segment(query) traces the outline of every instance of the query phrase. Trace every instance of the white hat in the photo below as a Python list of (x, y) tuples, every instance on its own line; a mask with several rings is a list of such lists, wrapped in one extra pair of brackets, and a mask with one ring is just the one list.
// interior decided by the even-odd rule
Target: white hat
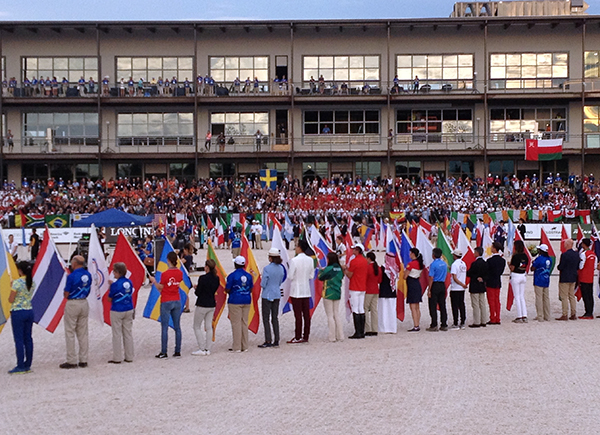
[(281, 254), (280, 250), (276, 248), (270, 248), (270, 250), (268, 252), (268, 256), (280, 256)]
[(365, 250), (364, 245), (361, 243), (357, 243), (354, 245), (350, 247), (353, 249), (358, 248), (362, 251), (364, 252)]
[(452, 255), (453, 255), (460, 258), (463, 254), (461, 250), (460, 249), (456, 249), (452, 251)]
[(237, 256), (234, 260), (234, 264), (242, 266), (245, 266), (246, 262), (245, 258), (242, 256)]
[(538, 246), (537, 245), (536, 249), (539, 250), (546, 252), (548, 252), (548, 246), (546, 244), (542, 244)]

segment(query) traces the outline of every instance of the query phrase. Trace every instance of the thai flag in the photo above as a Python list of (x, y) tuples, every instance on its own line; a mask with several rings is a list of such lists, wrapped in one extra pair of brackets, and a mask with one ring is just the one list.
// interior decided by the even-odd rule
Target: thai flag
[(38, 257), (32, 273), (34, 286), (34, 292), (32, 298), (32, 305), (34, 317), (34, 321), (53, 334), (63, 315), (66, 300), (63, 294), (65, 287), (67, 276), (67, 269), (63, 259), (59, 254), (47, 228), (46, 228)]

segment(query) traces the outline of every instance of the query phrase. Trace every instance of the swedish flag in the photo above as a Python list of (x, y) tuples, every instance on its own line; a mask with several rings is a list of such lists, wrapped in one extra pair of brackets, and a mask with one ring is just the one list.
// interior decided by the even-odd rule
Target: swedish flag
[(277, 170), (273, 169), (261, 169), (259, 173), (260, 173), (260, 177), (261, 187), (265, 188), (266, 187), (274, 191), (277, 187)]

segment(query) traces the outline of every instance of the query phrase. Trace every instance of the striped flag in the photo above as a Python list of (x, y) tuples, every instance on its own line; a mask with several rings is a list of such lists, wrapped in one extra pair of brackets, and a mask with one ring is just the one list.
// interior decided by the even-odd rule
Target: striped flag
[[(11, 303), (8, 301), (12, 290), (11, 280), (18, 278), (18, 272), (14, 261), (11, 255), (9, 255), (7, 247), (5, 243), (2, 243), (3, 247), (2, 251), (0, 254), (0, 326), (0, 333), (9, 319)], [(5, 240), (2, 234), (2, 231), (0, 227), (0, 240), (3, 241)]]
[(66, 301), (63, 295), (67, 277), (67, 268), (54, 243), (50, 235), (48, 228), (46, 228), (36, 263), (32, 273), (34, 286), (34, 291), (32, 297), (32, 306), (34, 314), (34, 321), (53, 334), (63, 315)]
[(284, 267), (284, 280), (282, 284), (282, 297), (279, 306), (279, 314), (283, 314), (284, 308), (288, 302), (291, 288), (289, 279), (287, 279), (287, 275), (289, 270), (289, 257), (282, 238), (280, 225), (275, 224), (273, 230), (272, 247), (280, 250), (282, 262), (282, 266)]
[(542, 244), (546, 244), (548, 247), (548, 254), (551, 259), (552, 263), (551, 267), (550, 268), (550, 275), (554, 269), (556, 265), (556, 255), (551, 244), (549, 239), (543, 227), (541, 227), (541, 239), (540, 243)]
[[(307, 240), (315, 255), (316, 260), (319, 266), (323, 268), (327, 267), (327, 255), (331, 250), (331, 249), (319, 231), (313, 230), (310, 236)], [(311, 299), (310, 312), (311, 318), (321, 299), (323, 291), (323, 282), (318, 279), (319, 268), (315, 268), (314, 276), (310, 283), (312, 296)]]
[(108, 269), (105, 255), (100, 244), (95, 226), (92, 224), (90, 236), (88, 255), (87, 262), (88, 270), (92, 278), (91, 291), (88, 298), (89, 308), (89, 318), (97, 320), (100, 324), (104, 324), (104, 310), (102, 300), (105, 294), (108, 293), (109, 287), (108, 281), (109, 277)]
[(532, 161), (541, 161), (558, 160), (562, 159), (562, 152), (563, 138), (559, 139), (549, 139), (545, 140), (531, 139), (526, 139), (525, 156), (525, 160)]
[(258, 303), (261, 292), (261, 277), (260, 272), (251, 248), (250, 248), (248, 240), (245, 234), (242, 232), (241, 250), (240, 255), (246, 259), (246, 263), (245, 270), (252, 275), (253, 279), (252, 299), (250, 309), (248, 320), (248, 329), (255, 334), (257, 334), (259, 327), (259, 319), (260, 317)]
[(225, 304), (226, 306), (227, 295), (225, 291), (226, 285), (226, 274), (219, 260), (213, 247), (212, 242), (208, 238), (207, 244), (208, 246), (207, 259), (212, 259), (216, 264), (216, 272), (219, 279), (219, 287), (215, 295), (216, 306), (212, 321), (213, 333), (212, 341), (215, 342), (216, 332), (216, 327), (224, 310)]

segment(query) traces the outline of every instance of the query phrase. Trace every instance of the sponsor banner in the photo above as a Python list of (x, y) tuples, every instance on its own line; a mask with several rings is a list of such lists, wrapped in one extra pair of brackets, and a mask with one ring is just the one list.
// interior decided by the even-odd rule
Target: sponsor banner
[[(524, 240), (540, 240), (541, 236), (541, 228), (543, 227), (547, 235), (550, 240), (561, 240), (562, 224), (558, 223), (550, 224), (537, 224), (525, 223), (526, 229)], [(576, 232), (577, 226), (578, 225), (564, 224), (568, 234), (572, 231), (572, 227), (574, 227)]]
[[(53, 240), (56, 244), (62, 244), (77, 243), (81, 238), (83, 234), (90, 233), (91, 228), (49, 228), (50, 233)], [(22, 243), (23, 241), (23, 229), (4, 229), (2, 230), (6, 242), (11, 233), (14, 237), (15, 241)], [(26, 227), (24, 230), (25, 239), (25, 243), (29, 244), (30, 237), (32, 233), (32, 229)], [(43, 230), (38, 228), (37, 233), (41, 239), (43, 236)]]
[(115, 227), (105, 228), (105, 233), (106, 239), (105, 243), (112, 244), (116, 244), (119, 234), (122, 233), (127, 238), (143, 238), (149, 235), (151, 236), (153, 235), (153, 231), (152, 227), (146, 226), (138, 226), (134, 227)]

